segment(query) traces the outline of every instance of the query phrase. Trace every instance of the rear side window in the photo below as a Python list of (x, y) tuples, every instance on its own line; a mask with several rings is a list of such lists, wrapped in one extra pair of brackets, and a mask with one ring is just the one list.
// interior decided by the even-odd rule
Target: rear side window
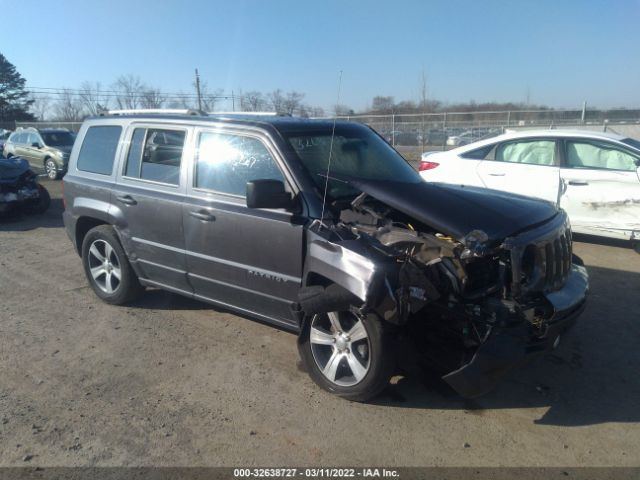
[(495, 153), (495, 160), (513, 163), (517, 163), (548, 166), (555, 165), (555, 141), (551, 140), (528, 140), (524, 141), (519, 141), (503, 143), (498, 146)]
[(245, 197), (246, 193), (246, 185), (249, 181), (261, 179), (285, 180), (275, 161), (264, 144), (259, 139), (238, 135), (203, 132), (199, 137), (196, 169), (195, 188), (203, 189)]
[(120, 126), (96, 126), (88, 128), (78, 157), (77, 168), (83, 171), (105, 175), (111, 175), (113, 167), (116, 152), (122, 129)]
[(22, 141), (26, 138), (26, 134), (24, 133), (14, 133), (16, 134), (12, 134), (9, 140), (10, 141), (13, 143), (17, 143), (18, 144), (24, 143), (24, 141)]
[(179, 185), (180, 168), (186, 133), (187, 132), (179, 130), (136, 128), (133, 133), (130, 147), (127, 157), (125, 176), (163, 183), (171, 185)]

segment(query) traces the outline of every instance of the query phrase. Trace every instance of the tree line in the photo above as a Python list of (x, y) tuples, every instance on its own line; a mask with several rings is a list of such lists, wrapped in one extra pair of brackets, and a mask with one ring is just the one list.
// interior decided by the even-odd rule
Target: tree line
[(321, 107), (311, 105), (305, 102), (305, 94), (297, 91), (284, 92), (280, 88), (267, 93), (256, 90), (226, 93), (221, 89), (212, 89), (206, 81), (193, 83), (191, 92), (169, 93), (142, 81), (140, 77), (129, 74), (120, 76), (107, 86), (97, 82), (83, 81), (79, 87), (58, 89), (38, 88), (26, 89), (26, 81), (6, 58), (0, 53), (0, 122), (36, 120), (74, 122), (110, 109), (144, 109), (167, 108), (192, 109), (213, 112), (223, 107), (227, 110), (252, 112), (263, 111), (306, 117), (363, 115), (420, 114), (447, 112), (466, 112), (533, 109), (540, 110), (553, 110), (543, 105), (532, 105), (521, 103), (473, 102), (448, 104), (427, 97), (426, 75), (422, 74), (419, 100), (404, 100), (396, 102), (394, 96), (373, 96), (370, 106), (358, 112), (346, 105), (334, 105), (328, 113)]

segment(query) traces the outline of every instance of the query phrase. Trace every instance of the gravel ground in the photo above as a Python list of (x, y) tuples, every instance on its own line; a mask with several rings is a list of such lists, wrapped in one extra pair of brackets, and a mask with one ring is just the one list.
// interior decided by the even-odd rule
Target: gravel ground
[(640, 466), (640, 348), (640, 256), (624, 245), (577, 242), (574, 249), (586, 261), (591, 277), (592, 292), (587, 310), (558, 350), (510, 376), (492, 393), (474, 401), (464, 401), (441, 384), (421, 378), (402, 378), (375, 401), (365, 404), (350, 403), (320, 391), (300, 369), (294, 336), (208, 305), (159, 291), (149, 291), (141, 301), (128, 308), (107, 305), (99, 301), (89, 288), (61, 222), (60, 182), (44, 182), (54, 199), (50, 212), (38, 217), (25, 217), (0, 223), (0, 466), (234, 466), (266, 465), (513, 466)]

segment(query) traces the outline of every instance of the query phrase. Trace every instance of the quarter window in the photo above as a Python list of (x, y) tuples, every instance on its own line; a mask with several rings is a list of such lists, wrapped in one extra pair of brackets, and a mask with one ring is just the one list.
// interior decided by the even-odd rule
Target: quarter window
[(487, 157), (495, 147), (495, 143), (484, 147), (467, 152), (461, 155), (462, 158), (472, 159), (479, 160), (489, 159)]
[(246, 182), (261, 179), (271, 179), (285, 181), (275, 161), (264, 144), (258, 139), (239, 135), (204, 132), (200, 135), (198, 143), (196, 166), (195, 187), (223, 193), (241, 196), (246, 196)]
[(111, 175), (116, 152), (122, 129), (120, 126), (95, 126), (89, 128), (86, 133), (83, 142), (78, 158), (77, 167), (80, 170), (105, 175)]
[(126, 164), (125, 176), (153, 181), (173, 185), (179, 185), (180, 168), (186, 133), (185, 131), (158, 129), (136, 128), (133, 133)]
[(567, 141), (567, 165), (572, 168), (604, 169), (609, 170), (635, 171), (640, 163), (639, 159), (609, 144), (597, 142), (587, 142)]
[(498, 145), (495, 154), (495, 160), (512, 163), (516, 163), (548, 166), (555, 165), (555, 141), (551, 140), (528, 140), (526, 141), (509, 142)]

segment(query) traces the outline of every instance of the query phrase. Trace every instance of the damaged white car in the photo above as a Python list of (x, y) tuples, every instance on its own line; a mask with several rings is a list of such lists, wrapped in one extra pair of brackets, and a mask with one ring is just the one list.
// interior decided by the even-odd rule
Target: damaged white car
[(428, 181), (481, 187), (515, 193), (557, 202), (569, 214), (574, 232), (635, 241), (636, 249), (640, 238), (640, 141), (611, 133), (573, 130), (536, 130), (509, 133), (445, 152), (424, 153), (419, 169), (423, 178)]

